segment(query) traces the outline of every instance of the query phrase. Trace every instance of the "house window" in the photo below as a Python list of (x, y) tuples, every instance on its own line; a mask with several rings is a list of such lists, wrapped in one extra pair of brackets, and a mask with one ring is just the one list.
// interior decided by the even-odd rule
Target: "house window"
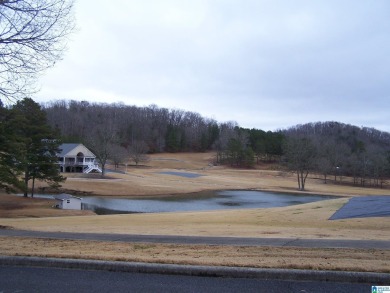
[(70, 200), (68, 198), (67, 203), (70, 204)]
[(77, 162), (79, 163), (83, 163), (84, 159), (84, 154), (81, 152), (80, 151), (77, 155)]

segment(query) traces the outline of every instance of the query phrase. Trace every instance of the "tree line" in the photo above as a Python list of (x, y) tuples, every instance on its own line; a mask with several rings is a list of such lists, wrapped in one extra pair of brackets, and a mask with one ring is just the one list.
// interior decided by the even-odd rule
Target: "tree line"
[(341, 182), (345, 176), (352, 178), (353, 185), (364, 186), (383, 187), (387, 182), (390, 177), (390, 134), (373, 128), (361, 127), (335, 122), (318, 122), (295, 126), (283, 131), (286, 138), (283, 145), (283, 161), (290, 170), (294, 170), (297, 174), (298, 186), (302, 191), (305, 187), (305, 182), (309, 172), (319, 174), (323, 177), (324, 183), (327, 183), (332, 177), (334, 182)]
[(335, 182), (340, 182), (344, 175), (353, 178), (353, 184), (363, 186), (373, 186), (382, 187), (390, 176), (390, 134), (371, 128), (354, 126), (337, 122), (320, 122), (294, 126), (284, 130), (270, 131), (242, 128), (235, 122), (218, 122), (213, 119), (206, 118), (197, 113), (175, 109), (161, 108), (155, 105), (144, 107), (130, 106), (122, 104), (109, 104), (72, 101), (53, 101), (43, 105), (50, 125), (60, 131), (64, 142), (83, 142), (95, 152), (103, 166), (109, 159), (116, 164), (131, 156), (137, 164), (147, 159), (146, 153), (167, 152), (202, 152), (212, 150), (216, 152), (215, 163), (237, 167), (250, 168), (261, 162), (276, 162), (297, 173), (298, 188), (303, 190), (308, 173), (321, 174), (326, 184), (331, 178)]
[(67, 142), (82, 142), (94, 152), (103, 170), (108, 162), (118, 165), (125, 162), (130, 158), (137, 164), (148, 160), (147, 154), (159, 152), (192, 152), (215, 151), (215, 164), (225, 164), (232, 167), (251, 168), (260, 163), (276, 163), (297, 174), (298, 189), (304, 190), (308, 173), (314, 173), (323, 177), (324, 183), (331, 181), (338, 183), (343, 182), (343, 177), (350, 177), (354, 185), (383, 187), (390, 176), (390, 134), (371, 128), (359, 127), (336, 122), (321, 122), (299, 125), (275, 132), (243, 128), (233, 121), (220, 123), (212, 119), (206, 118), (197, 113), (174, 109), (160, 108), (154, 105), (146, 107), (129, 106), (122, 104), (104, 104), (70, 101), (56, 101), (40, 105), (29, 99), (23, 99), (8, 107), (0, 106), (0, 187), (9, 191), (16, 189), (21, 190), (27, 195), (28, 184), (31, 180), (33, 186), (36, 179), (44, 180), (55, 186), (65, 179), (60, 175), (56, 157), (60, 143)]
[(66, 101), (62, 100), (47, 103), (43, 105), (50, 125), (61, 133), (63, 142), (82, 142), (93, 150), (104, 167), (109, 159), (118, 165), (130, 156), (136, 164), (147, 159), (146, 153), (172, 152), (203, 152), (213, 150), (218, 151), (215, 163), (241, 167), (250, 167), (260, 160), (274, 161), (281, 157), (281, 150), (282, 134), (254, 129), (250, 130), (239, 127), (236, 122), (218, 122), (214, 119), (206, 118), (197, 113), (183, 110), (162, 108), (155, 105), (144, 107), (130, 106), (119, 103), (110, 104), (98, 103), (91, 103), (84, 101)]

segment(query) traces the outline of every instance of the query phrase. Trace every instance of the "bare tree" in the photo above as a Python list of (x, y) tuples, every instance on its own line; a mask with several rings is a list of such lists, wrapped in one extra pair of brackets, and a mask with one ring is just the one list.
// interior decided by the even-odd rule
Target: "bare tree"
[(109, 159), (112, 155), (115, 150), (113, 147), (117, 142), (117, 132), (115, 120), (112, 116), (111, 119), (102, 120), (104, 111), (109, 112), (109, 108), (105, 109), (96, 108), (95, 117), (94, 123), (90, 130), (89, 134), (87, 137), (87, 146), (91, 148), (98, 160), (101, 165), (102, 173), (102, 178), (105, 174), (106, 170), (106, 165)]
[(231, 122), (227, 122), (220, 125), (220, 130), (218, 138), (214, 144), (214, 148), (217, 152), (216, 157), (216, 162), (217, 164), (224, 163), (227, 158), (226, 155), (226, 151), (228, 148), (228, 144), (231, 138), (236, 138), (235, 128), (239, 126), (236, 122), (230, 121)]
[(33, 86), (37, 78), (44, 70), (53, 66), (57, 60), (61, 58), (66, 46), (65, 39), (74, 29), (74, 24), (72, 12), (73, 0), (0, 0), (0, 94), (7, 100), (11, 100), (18, 99), (34, 92), (35, 91)]
[(111, 160), (114, 165), (116, 171), (119, 167), (119, 165), (127, 162), (128, 154), (126, 148), (123, 147), (118, 144), (112, 144), (110, 147), (110, 155), (109, 159)]
[(343, 164), (346, 158), (350, 156), (350, 151), (347, 145), (342, 142), (337, 142), (334, 138), (328, 137), (322, 137), (318, 136), (313, 138), (313, 142), (317, 149), (317, 163), (316, 167), (317, 171), (321, 173), (324, 177), (324, 183), (327, 184), (327, 176), (334, 173), (334, 182), (337, 182), (337, 176), (340, 176), (340, 181), (342, 173), (341, 174)]
[(297, 173), (297, 178), (298, 186), (299, 190), (305, 190), (305, 185), (307, 177), (310, 171), (314, 169), (315, 160), (316, 156), (316, 149), (314, 145), (311, 140), (307, 137), (303, 136), (304, 137), (288, 137), (286, 142), (284, 148), (285, 155), (289, 169)]
[(137, 165), (141, 162), (146, 162), (150, 159), (149, 158), (146, 154), (148, 151), (149, 150), (147, 145), (145, 142), (141, 141), (135, 141), (131, 146), (129, 150), (129, 153), (131, 158), (135, 163)]

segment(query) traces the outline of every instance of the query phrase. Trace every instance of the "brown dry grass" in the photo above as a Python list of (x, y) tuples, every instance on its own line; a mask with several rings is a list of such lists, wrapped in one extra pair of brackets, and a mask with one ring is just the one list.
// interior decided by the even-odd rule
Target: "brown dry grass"
[(0, 219), (0, 225), (26, 230), (53, 231), (88, 233), (148, 234), (208, 236), (262, 237), (301, 238), (355, 239), (374, 240), (390, 240), (390, 218), (382, 218), (347, 219), (343, 220), (329, 221), (328, 219), (347, 199), (336, 199), (295, 206), (277, 208), (219, 211), (150, 214), (115, 215), (103, 216), (69, 216), (50, 218), (38, 218)]
[[(91, 195), (114, 196), (138, 196), (178, 194), (183, 194), (207, 190), (236, 189), (253, 189), (292, 192), (297, 192), (296, 175), (277, 170), (257, 169), (248, 170), (242, 169), (235, 169), (211, 165), (215, 157), (213, 153), (182, 153), (180, 154), (161, 154), (153, 155), (147, 166), (128, 166), (126, 175), (110, 173), (104, 179), (99, 176), (88, 176), (77, 174), (67, 174), (67, 180), (63, 185), (63, 189), (72, 193)], [(323, 184), (323, 180), (312, 178), (307, 183), (307, 193), (347, 195), (384, 194), (382, 189), (364, 188), (340, 185)], [(196, 178), (185, 178), (160, 173), (167, 171), (176, 171), (197, 173), (204, 176)], [(126, 169), (122, 166), (119, 171), (125, 171)], [(38, 188), (45, 184), (37, 184)]]
[(0, 237), (0, 254), (6, 255), (75, 258), (104, 260), (177, 264), (230, 266), (264, 268), (271, 268), (329, 270), (358, 271), (367, 272), (390, 272), (390, 250), (383, 251), (379, 250), (334, 249), (298, 248), (254, 247), (240, 246), (192, 245), (157, 244), (143, 243), (102, 242), (92, 241), (70, 240), (36, 239), (17, 237), (13, 238), (7, 237)]
[[(370, 218), (329, 221), (329, 217), (346, 202), (348, 198), (342, 197), (337, 199), (281, 208), (198, 212), (98, 216), (79, 211), (51, 210), (52, 201), (0, 196), (0, 202), (8, 201), (7, 205), (0, 204), (0, 226), (29, 230), (137, 234), (200, 235), (248, 237), (318, 238), (390, 240), (390, 218)], [(0, 243), (0, 254), (46, 255), (51, 256), (96, 258), (97, 252), (105, 251), (102, 258), (127, 260), (200, 264), (213, 264), (246, 266), (310, 268), (375, 271), (390, 267), (388, 251), (307, 249), (279, 248), (247, 248), (170, 245), (155, 245), (153, 251), (135, 248), (138, 244), (123, 244), (118, 248), (113, 244), (94, 242), (31, 240), (5, 236)], [(161, 154), (153, 156), (147, 166), (128, 167), (127, 174), (116, 174), (110, 173), (108, 178), (82, 176), (74, 174), (69, 175), (63, 189), (81, 193), (108, 196), (151, 196), (171, 194), (183, 194), (206, 190), (233, 189), (253, 189), (292, 192), (297, 192), (295, 176), (276, 170), (245, 170), (211, 166), (214, 154)], [(307, 193), (326, 194), (352, 196), (386, 194), (389, 190), (325, 184), (319, 178), (309, 178), (307, 184)], [(174, 171), (198, 173), (205, 176), (190, 179), (159, 173), (163, 171)], [(71, 254), (55, 248), (68, 245), (73, 247)], [(46, 241), (44, 246), (32, 245), (28, 241)], [(22, 249), (13, 248), (12, 243), (21, 243)], [(267, 258), (266, 250), (275, 252)]]

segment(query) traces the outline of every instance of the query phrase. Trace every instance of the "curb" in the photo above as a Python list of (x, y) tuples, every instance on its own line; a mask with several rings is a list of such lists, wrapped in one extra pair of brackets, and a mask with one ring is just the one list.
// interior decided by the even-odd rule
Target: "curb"
[(358, 272), (330, 271), (307, 270), (289, 269), (272, 269), (250, 268), (211, 266), (197, 266), (187, 265), (165, 264), (115, 261), (105, 261), (93, 260), (27, 257), (0, 256), (0, 265), (47, 267), (72, 269), (91, 270), (103, 270), (117, 272), (146, 273), (195, 276), (210, 277), (249, 278), (263, 279), (282, 280), (316, 281), (331, 282), (366, 283), (380, 285), (390, 284), (390, 274), (384, 273)]

